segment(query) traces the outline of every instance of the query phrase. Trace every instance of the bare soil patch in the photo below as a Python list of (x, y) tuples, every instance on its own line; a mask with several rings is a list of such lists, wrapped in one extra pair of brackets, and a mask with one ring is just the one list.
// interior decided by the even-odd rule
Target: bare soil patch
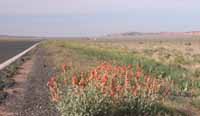
[(25, 86), (27, 81), (28, 75), (30, 72), (33, 64), (33, 60), (28, 60), (30, 61), (26, 61), (23, 65), (19, 67), (21, 69), (19, 69), (17, 74), (16, 75), (15, 74), (13, 78), (16, 84), (12, 87), (5, 90), (8, 94), (8, 96), (6, 100), (5, 99), (5, 103), (0, 106), (0, 115), (5, 116), (10, 116), (16, 114), (9, 110), (11, 109), (8, 108), (13, 107), (13, 105), (18, 105), (16, 104), (18, 100), (23, 98), (24, 96)]
[(5, 103), (1, 104), (0, 109), (0, 116), (58, 116), (59, 114), (55, 107), (54, 107), (50, 101), (49, 96), (48, 89), (46, 85), (47, 82), (50, 77), (51, 74), (52, 76), (53, 71), (47, 61), (46, 57), (45, 50), (41, 48), (38, 48), (35, 54), (32, 59), (27, 61), (19, 68), (18, 73), (12, 78), (14, 79), (16, 83), (13, 87), (6, 90), (9, 94), (6, 100), (5, 99)]

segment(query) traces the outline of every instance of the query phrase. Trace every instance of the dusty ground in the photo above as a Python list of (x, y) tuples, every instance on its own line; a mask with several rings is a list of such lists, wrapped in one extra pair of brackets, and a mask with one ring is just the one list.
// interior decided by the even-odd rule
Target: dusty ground
[[(0, 111), (0, 115), (5, 115), (3, 116), (8, 115), (6, 116), (10, 115), (14, 115), (15, 114), (11, 111), (10, 111), (9, 107), (13, 107), (13, 105), (17, 105), (16, 102), (18, 100), (23, 98), (24, 96), (25, 88), (28, 76), (28, 75), (30, 72), (33, 64), (33, 60), (28, 60), (30, 61), (26, 61), (26, 63), (24, 63), (21, 67), (20, 65), (20, 70), (18, 70), (18, 74), (13, 77), (13, 80), (14, 78), (16, 84), (12, 87), (5, 90), (8, 94), (8, 96), (4, 104), (2, 106), (1, 104)], [(20, 106), (15, 106), (18, 107)]]
[(9, 91), (9, 95), (4, 104), (1, 105), (0, 110), (0, 116), (52, 116), (57, 116), (59, 115), (57, 111), (51, 103), (49, 98), (48, 89), (46, 85), (48, 79), (52, 73), (53, 72), (46, 60), (46, 55), (44, 50), (42, 49), (38, 49), (33, 59), (28, 61), (21, 66), (18, 72), (18, 74), (13, 77), (16, 81), (16, 85), (11, 88), (5, 91)]

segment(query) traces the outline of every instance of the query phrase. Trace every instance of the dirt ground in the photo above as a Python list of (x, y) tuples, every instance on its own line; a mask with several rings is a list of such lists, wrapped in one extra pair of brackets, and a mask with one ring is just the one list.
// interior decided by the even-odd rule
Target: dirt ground
[[(20, 65), (20, 70), (18, 70), (18, 74), (13, 77), (14, 80), (16, 84), (12, 87), (5, 90), (8, 94), (8, 96), (4, 104), (0, 106), (0, 115), (5, 116), (6, 114), (6, 116), (10, 115), (14, 115), (14, 112), (9, 111), (9, 107), (14, 107), (12, 106), (17, 105), (16, 103), (16, 101), (23, 98), (24, 97), (24, 93), (27, 80), (28, 75), (30, 72), (33, 64), (33, 60), (28, 60), (30, 61), (26, 61), (26, 63), (24, 63), (21, 67)], [(17, 107), (19, 106), (15, 106)]]
[(38, 48), (33, 58), (22, 65), (19, 69), (17, 74), (13, 78), (15, 79), (16, 83), (13, 87), (6, 90), (9, 94), (9, 95), (5, 101), (5, 103), (1, 104), (0, 109), (0, 116), (58, 116), (59, 114), (55, 107), (51, 104), (49, 97), (48, 90), (46, 84), (53, 72), (46, 60), (47, 60), (46, 57), (45, 50), (41, 48)]

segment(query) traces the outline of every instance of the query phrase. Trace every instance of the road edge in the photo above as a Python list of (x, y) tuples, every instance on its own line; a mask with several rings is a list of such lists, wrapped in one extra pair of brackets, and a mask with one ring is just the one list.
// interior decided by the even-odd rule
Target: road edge
[(15, 61), (23, 56), (27, 53), (31, 51), (33, 49), (37, 47), (40, 43), (41, 42), (39, 42), (35, 44), (25, 50), (11, 58), (4, 62), (0, 64), (0, 71), (7, 67), (11, 64), (15, 62)]

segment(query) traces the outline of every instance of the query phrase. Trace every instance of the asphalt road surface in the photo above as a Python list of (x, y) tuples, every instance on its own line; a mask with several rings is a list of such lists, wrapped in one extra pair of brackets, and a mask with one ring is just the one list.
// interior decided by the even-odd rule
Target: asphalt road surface
[(26, 40), (20, 41), (13, 41), (15, 40), (11, 41), (1, 41), (0, 39), (0, 64), (9, 59), (10, 58), (11, 58), (24, 50), (30, 47), (34, 44), (38, 42), (39, 41), (24, 41)]

